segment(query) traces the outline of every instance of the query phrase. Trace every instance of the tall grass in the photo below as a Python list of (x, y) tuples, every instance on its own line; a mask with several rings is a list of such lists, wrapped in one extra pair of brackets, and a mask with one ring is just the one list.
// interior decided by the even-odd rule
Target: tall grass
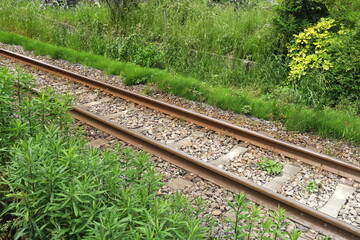
[[(204, 1), (172, 1), (168, 0), (160, 1), (146, 1), (137, 9), (128, 14), (125, 22), (126, 26), (111, 22), (107, 9), (103, 7), (97, 8), (81, 5), (76, 9), (66, 9), (54, 8), (40, 9), (38, 1), (30, 2), (19, 2), (12, 0), (1, 3), (0, 29), (4, 31), (12, 31), (35, 39), (81, 51), (87, 51), (114, 59), (133, 62), (145, 66), (153, 66), (163, 68), (197, 78), (207, 82), (241, 86), (254, 84), (264, 90), (278, 80), (280, 76), (273, 73), (270, 61), (277, 61), (271, 54), (276, 39), (271, 22), (274, 13), (268, 8), (264, 8), (264, 1), (259, 1), (257, 6), (242, 8), (234, 11), (233, 7), (218, 5), (211, 6)], [(250, 65), (248, 61), (257, 63)]]
[(133, 84), (151, 82), (155, 83), (159, 88), (179, 96), (194, 100), (204, 101), (210, 104), (239, 113), (250, 114), (261, 118), (279, 120), (285, 123), (289, 129), (303, 131), (315, 131), (324, 136), (350, 140), (360, 144), (360, 118), (350, 113), (328, 109), (322, 110), (318, 110), (309, 109), (303, 106), (291, 104), (284, 102), (280, 98), (276, 101), (272, 100), (268, 100), (263, 97), (256, 97), (252, 96), (240, 89), (234, 88), (230, 88), (219, 85), (211, 85), (193, 78), (179, 75), (175, 75), (159, 69), (141, 67), (134, 64), (115, 61), (105, 57), (96, 55), (90, 53), (78, 52), (74, 50), (55, 46), (34, 40), (11, 33), (0, 32), (0, 41), (5, 43), (22, 45), (25, 49), (32, 50), (37, 54), (48, 55), (54, 58), (62, 58), (71, 62), (77, 62), (103, 70), (111, 74), (121, 74), (125, 75), (125, 84)]
[[(146, 1), (137, 9), (128, 14), (125, 27), (111, 21), (106, 8), (96, 8), (85, 5), (75, 9), (48, 8), (41, 9), (38, 2), (25, 2), (12, 0), (0, 2), (0, 29), (18, 33), (36, 39), (68, 48), (59, 48), (6, 33), (1, 33), (2, 41), (13, 44), (19, 44), (40, 54), (45, 54), (55, 58), (63, 58), (71, 62), (79, 62), (105, 71), (110, 74), (122, 74), (126, 76), (125, 83), (130, 84), (153, 81), (162, 89), (187, 98), (204, 101), (235, 112), (251, 114), (258, 117), (269, 119), (278, 119), (286, 123), (289, 128), (305, 131), (316, 131), (325, 136), (334, 136), (360, 142), (359, 121), (358, 117), (344, 112), (338, 113), (332, 110), (315, 111), (298, 106), (284, 106), (285, 100), (292, 99), (289, 103), (297, 102), (296, 97), (277, 98), (275, 94), (269, 93), (266, 101), (262, 94), (274, 91), (287, 74), (286, 66), (282, 62), (281, 56), (271, 55), (274, 46), (275, 32), (271, 23), (273, 12), (264, 1), (258, 0), (256, 6), (242, 8), (236, 11), (231, 7), (223, 5), (208, 5), (202, 1)], [(166, 68), (166, 72), (146, 67)], [(181, 72), (182, 76), (172, 74)], [(330, 118), (335, 117), (334, 122)], [(331, 122), (341, 123), (340, 125)]]

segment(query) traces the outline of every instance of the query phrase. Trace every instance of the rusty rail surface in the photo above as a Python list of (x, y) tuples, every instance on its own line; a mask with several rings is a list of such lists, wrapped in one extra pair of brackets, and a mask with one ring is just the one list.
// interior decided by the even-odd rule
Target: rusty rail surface
[[(328, 215), (311, 208), (256, 184), (244, 178), (235, 175), (191, 156), (176, 149), (153, 140), (110, 121), (103, 117), (93, 114), (78, 107), (73, 107), (71, 111), (73, 117), (87, 124), (112, 135), (139, 148), (143, 149), (180, 167), (229, 190), (236, 192), (242, 191), (246, 193), (248, 198), (262, 206), (275, 210), (279, 207), (286, 209), (288, 215), (292, 220), (339, 240), (344, 239), (354, 240), (360, 238), (360, 229), (354, 227)], [(36, 89), (31, 89), (35, 92), (40, 92)]]
[(9, 51), (0, 48), (0, 54), (6, 57), (11, 58), (24, 63), (46, 71), (75, 81), (81, 83), (90, 87), (99, 88), (113, 95), (165, 113), (192, 122), (196, 124), (233, 137), (239, 140), (245, 141), (257, 146), (261, 147), (294, 159), (300, 160), (308, 164), (313, 165), (338, 175), (360, 181), (360, 167), (314, 151), (288, 143), (232, 124), (201, 114), (145, 96), (99, 81), (71, 72), (49, 64)]
[(354, 240), (360, 238), (360, 229), (354, 227), (328, 215), (292, 200), (241, 177), (235, 175), (178, 150), (153, 140), (110, 121), (103, 117), (96, 115), (77, 107), (73, 107), (72, 114), (78, 120), (110, 134), (122, 140), (162, 158), (186, 170), (194, 173), (220, 186), (232, 191), (238, 192), (242, 191), (246, 193), (248, 198), (262, 206), (272, 209), (276, 209), (279, 207), (286, 209), (287, 215), (293, 220), (332, 237), (335, 239), (345, 239)]

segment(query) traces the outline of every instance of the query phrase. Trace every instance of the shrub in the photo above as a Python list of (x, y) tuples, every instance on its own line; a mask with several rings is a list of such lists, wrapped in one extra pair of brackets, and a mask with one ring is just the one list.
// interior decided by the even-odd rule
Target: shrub
[(293, 44), (289, 46), (289, 53), (288, 55), (291, 59), (289, 66), (290, 70), (289, 74), (288, 79), (290, 83), (295, 83), (299, 80), (310, 71), (313, 69), (318, 70), (328, 70), (333, 66), (333, 62), (332, 55), (328, 47), (334, 43), (334, 39), (333, 35), (332, 30), (336, 25), (335, 20), (331, 19), (327, 19), (323, 18), (314, 26), (306, 29), (301, 33), (295, 35), (295, 40)]
[(163, 60), (164, 56), (164, 52), (157, 45), (153, 43), (148, 43), (145, 47), (141, 48), (139, 48), (137, 52), (133, 57), (133, 62), (141, 66), (147, 67), (160, 68), (164, 68), (164, 62)]
[[(329, 83), (329, 98), (337, 103), (339, 101), (343, 99), (347, 99), (349, 103), (359, 103), (360, 99), (360, 31), (360, 27), (355, 30), (346, 30), (340, 34), (334, 35), (334, 43), (329, 47), (329, 51), (333, 53), (334, 58), (333, 63), (334, 67), (325, 72), (325, 75)], [(360, 107), (358, 104), (357, 109), (360, 114)]]
[(323, 0), (325, 3), (329, 11), (331, 17), (342, 23), (344, 23), (347, 27), (352, 28), (359, 24), (360, 18), (360, 1), (356, 0)]
[(173, 197), (161, 198), (156, 196), (156, 191), (162, 186), (152, 164), (145, 153), (136, 154), (130, 150), (104, 151), (85, 147), (86, 142), (77, 138), (63, 136), (59, 128), (50, 126), (33, 137), (22, 140), (12, 149), (12, 159), (6, 168), (2, 169), (5, 174), (6, 183), (10, 189), (7, 198), (13, 199), (4, 213), (11, 211), (16, 218), (14, 225), (16, 232), (15, 239), (25, 236), (31, 239), (133, 239), (139, 237), (143, 239), (163, 239), (186, 238), (192, 234), (194, 240), (205, 236), (207, 228), (200, 226), (200, 221), (192, 217), (194, 209), (190, 207), (190, 203), (183, 199), (182, 210), (178, 212), (174, 210), (180, 207)]
[(304, 97), (306, 104), (335, 106), (341, 99), (346, 99), (350, 102), (358, 102), (360, 98), (358, 93), (360, 89), (360, 41), (358, 31), (354, 30), (350, 30), (336, 24), (335, 20), (329, 18), (322, 19), (315, 25), (304, 30), (305, 31), (295, 36), (294, 43), (289, 46), (289, 56), (291, 60), (289, 63), (290, 72), (288, 78), (288, 84), (292, 85), (299, 89)]
[(61, 127), (64, 131), (68, 131), (70, 126), (71, 118), (68, 112), (70, 108), (71, 99), (68, 95), (60, 96), (56, 94), (50, 89), (40, 94), (38, 98), (32, 98), (29, 94), (28, 88), (32, 87), (31, 76), (18, 69), (15, 75), (7, 74), (6, 70), (2, 69), (0, 75), (0, 90), (1, 94), (0, 111), (0, 125), (1, 139), (0, 137), (1, 149), (6, 153), (0, 155), (3, 160), (3, 162), (7, 155), (6, 147), (12, 145), (15, 140), (32, 136), (38, 132), (44, 130), (45, 125), (55, 124)]

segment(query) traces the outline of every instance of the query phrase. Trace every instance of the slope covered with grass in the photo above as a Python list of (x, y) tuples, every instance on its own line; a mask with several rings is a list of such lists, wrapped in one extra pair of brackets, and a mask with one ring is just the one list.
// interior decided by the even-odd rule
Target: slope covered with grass
[(78, 52), (74, 50), (44, 43), (11, 33), (0, 32), (0, 41), (5, 43), (22, 45), (26, 50), (33, 50), (36, 54), (47, 55), (53, 58), (61, 58), (73, 62), (77, 62), (100, 69), (111, 74), (123, 74), (125, 77), (125, 83), (132, 84), (152, 82), (165, 91), (190, 99), (204, 101), (210, 104), (239, 113), (244, 113), (253, 115), (261, 118), (277, 120), (283, 121), (289, 129), (301, 131), (315, 131), (324, 136), (350, 140), (360, 144), (360, 118), (347, 112), (338, 111), (330, 109), (318, 110), (309, 109), (303, 106), (299, 105), (285, 103), (281, 101), (273, 101), (262, 98), (253, 97), (244, 92), (240, 89), (226, 87), (218, 85), (210, 85), (196, 79), (172, 74), (163, 70), (141, 67), (131, 63), (126, 63), (117, 61), (90, 53)]

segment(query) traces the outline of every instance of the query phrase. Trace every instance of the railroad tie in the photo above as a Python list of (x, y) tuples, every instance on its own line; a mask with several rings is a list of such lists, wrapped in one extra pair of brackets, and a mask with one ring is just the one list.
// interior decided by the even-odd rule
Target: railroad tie
[(333, 194), (325, 205), (321, 208), (318, 210), (329, 215), (335, 218), (337, 217), (339, 212), (344, 204), (345, 204), (346, 200), (356, 189), (356, 188), (351, 186), (340, 183), (341, 184), (338, 184)]
[(170, 146), (176, 148), (187, 147), (192, 145), (191, 137), (189, 136), (185, 138), (175, 142), (171, 143), (169, 143)]
[(232, 161), (236, 158), (238, 158), (244, 154), (249, 149), (239, 146), (235, 145), (230, 151), (230, 152), (214, 160), (209, 162), (210, 163), (215, 166), (220, 167), (225, 165)]
[(97, 101), (87, 103), (76, 106), (79, 107), (88, 107), (100, 104), (101, 103), (108, 102), (114, 99), (110, 97), (106, 97), (104, 98), (103, 98)]

